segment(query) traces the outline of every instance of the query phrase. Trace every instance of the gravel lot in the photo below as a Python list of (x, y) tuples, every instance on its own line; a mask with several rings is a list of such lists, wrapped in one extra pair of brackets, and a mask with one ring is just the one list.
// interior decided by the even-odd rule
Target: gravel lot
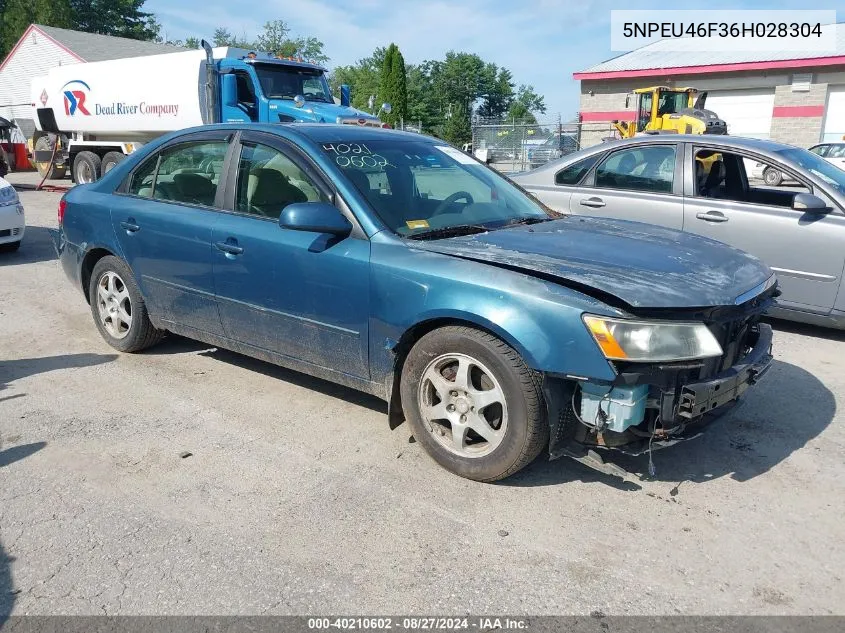
[[(585, 614), (598, 609), (609, 614), (845, 614), (845, 462), (845, 418), (836, 405), (845, 395), (845, 334), (776, 322), (775, 367), (740, 408), (705, 437), (655, 454), (656, 479), (625, 484), (570, 461), (539, 461), (520, 474), (495, 486), (462, 480), (437, 467), (409, 437), (408, 424), (389, 430), (385, 404), (374, 398), (245, 357), (175, 337), (141, 355), (120, 355), (100, 339), (81, 293), (67, 281), (55, 260), (46, 227), (54, 227), (59, 193), (21, 191), (29, 226), (19, 253), (0, 253), (0, 614), (227, 614), (292, 613)], [(630, 459), (619, 464), (643, 472), (646, 461)], [(12, 183), (33, 182), (32, 175), (12, 174)]]

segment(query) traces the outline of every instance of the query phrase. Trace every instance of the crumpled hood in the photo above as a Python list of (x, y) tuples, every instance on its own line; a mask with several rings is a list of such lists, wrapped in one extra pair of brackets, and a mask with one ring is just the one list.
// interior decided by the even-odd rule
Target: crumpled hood
[(634, 308), (684, 308), (735, 305), (738, 297), (769, 280), (773, 273), (764, 263), (749, 254), (712, 240), (670, 229), (633, 222), (578, 216), (571, 216), (561, 219), (528, 226), (522, 225), (481, 234), (437, 240), (411, 242), (414, 248), (520, 269), (529, 274), (536, 272), (609, 294)]

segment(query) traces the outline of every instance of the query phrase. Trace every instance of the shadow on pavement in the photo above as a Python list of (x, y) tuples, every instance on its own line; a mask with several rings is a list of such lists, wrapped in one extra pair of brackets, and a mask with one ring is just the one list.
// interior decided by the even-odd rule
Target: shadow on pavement
[[(746, 395), (742, 404), (704, 430), (704, 436), (653, 452), (656, 474), (653, 480), (671, 482), (704, 482), (729, 475), (734, 480), (744, 482), (769, 471), (820, 434), (832, 421), (836, 412), (834, 395), (817, 377), (799, 367), (775, 359), (767, 376)], [(500, 483), (515, 486), (538, 486), (562, 484), (572, 480), (599, 481), (623, 490), (637, 490), (639, 486), (615, 477), (604, 475), (566, 458), (549, 462), (540, 458), (528, 468)], [(602, 456), (629, 472), (641, 475), (647, 473), (648, 459), (646, 455), (637, 457), (602, 452)]]
[(5, 622), (11, 612), (15, 602), (16, 596), (11, 574), (11, 563), (15, 560), (6, 553), (1, 540), (0, 542), (0, 629), (2, 629)]
[(46, 446), (46, 442), (41, 441), (29, 444), (16, 446), (0, 451), (0, 468), (11, 464), (22, 459), (26, 458), (42, 449)]
[(255, 372), (339, 399), (387, 415), (387, 403), (377, 397), (331, 382), (237, 353), (179, 336), (168, 335), (167, 339), (149, 350), (153, 354), (166, 354), (195, 353), (245, 369)]
[(769, 323), (775, 331), (787, 332), (815, 338), (839, 341), (845, 341), (845, 330), (843, 330), (801, 323), (768, 317), (764, 320)]
[(53, 260), (57, 258), (53, 244), (47, 228), (39, 226), (27, 226), (20, 246), (17, 251), (10, 251), (0, 247), (0, 267), (27, 264)]
[[(113, 361), (117, 358), (116, 354), (79, 353), (44, 357), (0, 361), (0, 390), (7, 388), (9, 383), (22, 378), (55, 370), (93, 366)], [(16, 396), (9, 396), (5, 399), (11, 399)]]

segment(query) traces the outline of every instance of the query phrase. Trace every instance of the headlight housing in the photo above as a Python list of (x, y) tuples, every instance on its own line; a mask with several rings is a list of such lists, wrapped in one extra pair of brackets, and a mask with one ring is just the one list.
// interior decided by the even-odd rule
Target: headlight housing
[(15, 189), (11, 185), (0, 188), (0, 206), (4, 206), (16, 204), (20, 201), (19, 200), (18, 195)]
[(607, 359), (640, 362), (667, 362), (689, 360), (721, 356), (723, 350), (711, 331), (701, 322), (644, 321), (612, 318), (584, 314), (583, 320), (596, 342)]

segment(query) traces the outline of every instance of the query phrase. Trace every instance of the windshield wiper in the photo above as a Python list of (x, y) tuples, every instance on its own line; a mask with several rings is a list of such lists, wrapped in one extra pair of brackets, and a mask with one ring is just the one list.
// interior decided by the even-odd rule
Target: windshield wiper
[(543, 218), (533, 217), (525, 217), (521, 218), (518, 218), (508, 221), (499, 228), (507, 228), (512, 226), (521, 225), (531, 225), (544, 222), (550, 221), (553, 219), (547, 217)]
[(490, 229), (482, 225), (467, 224), (459, 225), (433, 229), (406, 236), (409, 239), (422, 240), (437, 239), (488, 232)]

